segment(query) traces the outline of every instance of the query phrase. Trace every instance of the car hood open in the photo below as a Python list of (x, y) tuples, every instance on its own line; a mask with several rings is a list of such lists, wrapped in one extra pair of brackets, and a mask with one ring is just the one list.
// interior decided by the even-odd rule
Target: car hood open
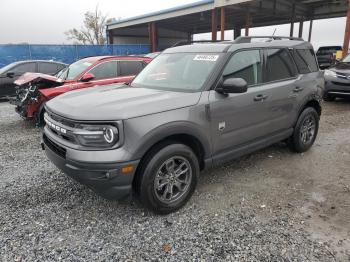
[(57, 78), (57, 77), (45, 74), (39, 73), (25, 73), (15, 81), (14, 82), (15, 84), (19, 86), (33, 82), (37, 83), (40, 82), (45, 83), (51, 86), (57, 86), (63, 84), (63, 83), (62, 79)]
[(80, 90), (69, 92), (59, 96), (49, 101), (46, 105), (49, 110), (61, 116), (76, 120), (88, 121), (95, 120), (120, 120), (138, 117), (140, 116), (162, 112), (195, 105), (200, 100), (201, 92), (191, 93), (163, 91), (154, 89), (129, 87), (125, 85), (111, 85), (107, 86), (102, 86)]

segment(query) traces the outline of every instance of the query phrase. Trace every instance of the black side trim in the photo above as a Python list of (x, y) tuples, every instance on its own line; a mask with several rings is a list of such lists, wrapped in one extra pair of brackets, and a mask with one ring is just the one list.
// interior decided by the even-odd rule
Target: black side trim
[(291, 136), (293, 132), (293, 128), (291, 128), (286, 130), (278, 132), (263, 138), (237, 147), (229, 151), (224, 152), (213, 156), (213, 164), (214, 166), (240, 157), (258, 150), (269, 146), (273, 144), (281, 141)]

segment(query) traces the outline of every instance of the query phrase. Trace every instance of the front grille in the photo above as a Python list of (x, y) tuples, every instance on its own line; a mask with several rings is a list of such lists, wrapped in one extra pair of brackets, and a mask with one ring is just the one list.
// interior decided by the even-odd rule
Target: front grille
[[(47, 127), (53, 134), (66, 141), (75, 145), (79, 144), (78, 143), (76, 136), (74, 135), (72, 131), (75, 127), (76, 123), (72, 121), (57, 115), (50, 112), (47, 112), (47, 117), (46, 119), (56, 125), (55, 126), (55, 127), (48, 125), (47, 126)], [(66, 132), (61, 132), (62, 129), (66, 130), (64, 131)]]
[(66, 126), (74, 128), (75, 127), (75, 123), (74, 122), (62, 117), (57, 115), (50, 112), (47, 112), (50, 118)]
[(66, 157), (66, 149), (58, 145), (51, 140), (44, 134), (43, 137), (44, 142), (46, 146), (50, 148), (50, 149), (58, 155), (65, 159)]

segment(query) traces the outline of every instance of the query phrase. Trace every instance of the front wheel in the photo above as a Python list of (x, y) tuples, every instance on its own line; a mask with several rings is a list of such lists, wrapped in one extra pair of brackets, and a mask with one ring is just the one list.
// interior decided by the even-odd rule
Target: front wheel
[(147, 161), (143, 161), (145, 167), (141, 167), (139, 188), (138, 188), (140, 199), (144, 205), (156, 213), (163, 214), (167, 214), (175, 211), (184, 206), (194, 192), (196, 186), (199, 173), (199, 166), (197, 157), (194, 153), (188, 146), (181, 144), (169, 144), (159, 149), (155, 150), (147, 157)]
[(289, 139), (288, 143), (291, 149), (296, 152), (301, 153), (306, 151), (310, 149), (314, 142), (316, 138), (318, 133), (319, 123), (319, 116), (316, 110), (312, 107), (308, 107), (301, 113), (294, 129), (293, 135)]

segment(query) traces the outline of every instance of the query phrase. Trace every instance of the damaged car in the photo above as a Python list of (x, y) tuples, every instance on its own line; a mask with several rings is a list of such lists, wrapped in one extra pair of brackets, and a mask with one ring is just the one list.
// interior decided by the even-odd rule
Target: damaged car
[(12, 104), (16, 105), (16, 112), (25, 119), (34, 119), (38, 125), (43, 124), (44, 106), (46, 101), (69, 91), (96, 86), (118, 83), (129, 83), (151, 60), (150, 58), (125, 56), (126, 57), (110, 56), (97, 56), (82, 59), (74, 63), (62, 70), (54, 76), (38, 73), (27, 73), (23, 75), (15, 81), (16, 87), (16, 97), (11, 100)]

